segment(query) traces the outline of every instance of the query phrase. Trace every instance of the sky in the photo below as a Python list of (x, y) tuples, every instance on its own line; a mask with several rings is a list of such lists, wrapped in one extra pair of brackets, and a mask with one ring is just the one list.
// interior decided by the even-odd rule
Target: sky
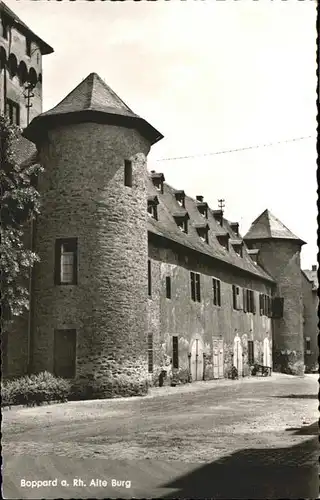
[[(302, 247), (302, 268), (307, 269), (317, 262), (316, 101), (316, 2), (312, 0), (223, 0), (185, 0), (131, 1), (5, 0), (6, 4), (35, 32), (54, 48), (55, 52), (43, 58), (44, 112), (58, 103), (91, 72), (97, 72), (128, 105), (133, 111), (147, 120), (165, 136), (149, 153), (148, 168), (164, 173), (167, 183), (191, 196), (202, 195), (212, 209), (218, 209), (218, 199), (225, 199), (225, 217), (240, 224), (240, 231), (244, 236), (253, 221), (267, 208), (300, 238), (308, 243)], [(253, 148), (221, 154), (221, 151), (246, 148)]]

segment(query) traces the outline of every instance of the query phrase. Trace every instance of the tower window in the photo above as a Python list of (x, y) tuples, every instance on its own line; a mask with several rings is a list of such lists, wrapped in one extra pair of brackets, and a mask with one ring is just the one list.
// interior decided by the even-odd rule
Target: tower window
[(20, 108), (19, 104), (9, 99), (7, 99), (6, 104), (6, 113), (10, 121), (10, 123), (19, 126), (20, 124)]
[(151, 373), (153, 372), (153, 335), (152, 333), (148, 333), (148, 372)]
[(175, 368), (179, 368), (179, 362), (178, 343), (178, 336), (174, 336), (172, 337), (173, 343), (173, 350), (172, 363), (172, 367)]
[(172, 277), (168, 276), (166, 278), (166, 298), (171, 299), (171, 278)]
[(54, 330), (54, 373), (57, 377), (61, 377), (69, 379), (75, 377), (76, 367), (76, 330), (72, 329), (64, 329), (60, 330)]
[(73, 285), (77, 284), (77, 238), (70, 238), (66, 239), (56, 239), (55, 258), (55, 284), (60, 285)]
[(214, 278), (212, 279), (213, 289), (213, 301), (214, 305), (216, 305), (220, 306), (221, 304), (221, 284), (220, 280)]
[(311, 354), (311, 342), (310, 337), (306, 337), (305, 340), (305, 344), (306, 354)]
[(31, 40), (27, 38), (26, 39), (26, 55), (29, 57), (31, 57)]
[(201, 302), (200, 285), (200, 274), (198, 273), (190, 272), (191, 286), (191, 297), (193, 301), (197, 302)]
[(125, 160), (124, 169), (124, 185), (130, 187), (132, 187), (132, 161), (128, 160)]
[(152, 261), (148, 260), (148, 294), (150, 298), (152, 294), (152, 283), (151, 266), (151, 262)]

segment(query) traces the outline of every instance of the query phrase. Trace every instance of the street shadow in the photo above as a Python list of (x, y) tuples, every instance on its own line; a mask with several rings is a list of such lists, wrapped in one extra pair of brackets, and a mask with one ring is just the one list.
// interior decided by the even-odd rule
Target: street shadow
[(224, 458), (201, 467), (163, 486), (177, 489), (174, 492), (161, 498), (167, 499), (171, 498), (216, 499), (243, 499), (247, 500), (254, 499), (311, 499), (318, 498), (319, 493), (317, 468), (318, 456), (318, 438), (312, 438), (300, 444), (287, 448), (265, 449), (244, 449)]
[(284, 430), (293, 432), (294, 430), (293, 435), (313, 435), (318, 436), (319, 434), (319, 422), (318, 420), (313, 423), (309, 425), (304, 425), (298, 428), (287, 428)]
[(289, 398), (290, 399), (318, 399), (320, 395), (316, 394), (290, 394), (290, 395), (272, 396), (270, 397), (285, 399)]

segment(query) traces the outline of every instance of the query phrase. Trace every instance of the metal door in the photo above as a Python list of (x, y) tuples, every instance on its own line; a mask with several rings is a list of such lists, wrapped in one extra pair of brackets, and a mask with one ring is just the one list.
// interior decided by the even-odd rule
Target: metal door
[(193, 381), (198, 380), (203, 380), (203, 343), (201, 339), (196, 339), (192, 342), (191, 349), (191, 373), (192, 379)]

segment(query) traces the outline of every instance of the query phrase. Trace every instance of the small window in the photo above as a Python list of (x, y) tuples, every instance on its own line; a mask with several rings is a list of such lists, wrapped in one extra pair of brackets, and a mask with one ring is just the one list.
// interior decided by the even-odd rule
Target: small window
[(55, 285), (77, 285), (77, 238), (69, 238), (67, 239), (56, 239), (55, 258)]
[(26, 55), (29, 57), (31, 57), (31, 40), (27, 38), (26, 39)]
[(124, 185), (130, 187), (132, 187), (132, 162), (129, 160), (125, 160), (124, 171)]
[(152, 284), (151, 267), (151, 262), (152, 261), (148, 260), (148, 293), (149, 297), (151, 297), (152, 291)]
[(249, 365), (253, 365), (254, 363), (254, 342), (251, 340), (249, 340), (248, 343), (248, 361)]
[(8, 26), (5, 20), (2, 17), (1, 21), (1, 25), (2, 29), (1, 28), (0, 34), (4, 39), (8, 39)]
[(179, 362), (178, 343), (178, 336), (174, 336), (172, 337), (173, 343), (173, 350), (172, 363), (172, 367), (178, 369), (179, 367)]
[(60, 330), (54, 330), (54, 374), (59, 377), (70, 379), (75, 377), (76, 367), (76, 330), (70, 329), (64, 329)]
[(186, 219), (180, 219), (182, 220), (177, 220), (177, 225), (181, 231), (187, 234), (188, 232), (188, 220)]
[(200, 284), (200, 274), (198, 273), (190, 272), (191, 284), (191, 296), (192, 300), (196, 302), (196, 301), (199, 302), (201, 301)]
[(149, 373), (153, 373), (153, 335), (152, 333), (148, 333), (148, 371)]
[(233, 309), (238, 310), (240, 308), (239, 303), (240, 290), (238, 286), (233, 285), (232, 287), (233, 297)]
[(213, 301), (214, 305), (221, 306), (221, 284), (220, 280), (214, 278), (212, 279), (213, 287)]
[(157, 205), (152, 204), (148, 204), (148, 206), (147, 210), (149, 215), (156, 220), (158, 220), (157, 209)]
[(166, 279), (166, 298), (171, 299), (171, 277), (167, 276)]
[(20, 108), (19, 104), (9, 99), (7, 99), (6, 104), (6, 113), (8, 117), (11, 124), (19, 126), (20, 124)]

